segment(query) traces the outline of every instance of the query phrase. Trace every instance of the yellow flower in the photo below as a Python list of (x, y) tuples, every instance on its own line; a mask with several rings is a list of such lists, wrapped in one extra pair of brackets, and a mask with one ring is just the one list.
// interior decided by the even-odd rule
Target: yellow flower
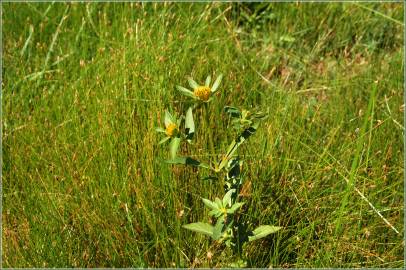
[(211, 87), (211, 76), (209, 75), (206, 79), (204, 85), (200, 85), (191, 78), (188, 78), (188, 80), (189, 84), (192, 89), (192, 91), (184, 87), (180, 86), (176, 86), (177, 90), (181, 92), (183, 94), (194, 99), (195, 100), (205, 102), (210, 102), (212, 98), (213, 94), (215, 94), (216, 93), (218, 89), (223, 76), (220, 74), (215, 81)]
[(169, 140), (178, 139), (180, 134), (179, 129), (181, 122), (181, 118), (176, 120), (176, 116), (172, 116), (166, 109), (165, 113), (164, 124), (164, 128), (160, 127), (155, 129), (158, 132), (163, 133), (167, 136), (161, 140), (158, 144), (161, 144)]
[(207, 101), (210, 97), (211, 93), (211, 91), (210, 87), (206, 86), (198, 86), (198, 87), (194, 89), (194, 95), (199, 98), (199, 99), (203, 101)]
[(166, 127), (165, 132), (167, 136), (171, 137), (176, 134), (177, 129), (177, 125), (175, 123), (171, 123)]

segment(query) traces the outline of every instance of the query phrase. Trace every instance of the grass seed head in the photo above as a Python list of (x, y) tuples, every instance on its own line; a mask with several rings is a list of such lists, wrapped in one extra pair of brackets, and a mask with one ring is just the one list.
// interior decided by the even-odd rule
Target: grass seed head
[(207, 259), (210, 260), (212, 259), (213, 255), (214, 254), (210, 251), (208, 251), (207, 254)]

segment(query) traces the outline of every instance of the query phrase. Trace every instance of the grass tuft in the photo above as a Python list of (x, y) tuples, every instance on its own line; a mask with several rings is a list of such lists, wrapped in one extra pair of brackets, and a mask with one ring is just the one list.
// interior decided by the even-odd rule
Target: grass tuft
[[(206, 175), (204, 170), (170, 166), (161, 161), (167, 159), (167, 149), (156, 145), (161, 138), (154, 128), (162, 126), (165, 108), (174, 107), (177, 114), (190, 106), (189, 100), (178, 93), (175, 85), (187, 85), (187, 78), (192, 77), (202, 83), (209, 74), (215, 79), (221, 72), (224, 76), (216, 99), (209, 105), (207, 114), (197, 111), (194, 116), (200, 124), (195, 136), (210, 144), (194, 145), (196, 158), (209, 159), (201, 154), (208, 148), (213, 156), (224, 152), (233, 135), (225, 131), (228, 120), (221, 106), (259, 107), (270, 113), (253, 139), (239, 150), (246, 167), (247, 220), (260, 224), (273, 224), (285, 228), (276, 234), (247, 245), (245, 254), (251, 267), (378, 267), (401, 268), (404, 264), (404, 192), (404, 120), (403, 82), (404, 66), (404, 5), (399, 3), (12, 3), (3, 3), (3, 113), (2, 130), (3, 164), (2, 260), (4, 267), (223, 267), (234, 259), (203, 237), (181, 228), (183, 224), (203, 220), (204, 208), (200, 198), (214, 198), (222, 187), (220, 182), (199, 180)], [(223, 124), (213, 131), (217, 118)]]

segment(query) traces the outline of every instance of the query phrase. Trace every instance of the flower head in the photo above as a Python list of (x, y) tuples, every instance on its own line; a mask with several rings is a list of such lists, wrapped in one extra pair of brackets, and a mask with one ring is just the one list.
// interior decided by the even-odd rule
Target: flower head
[(211, 93), (211, 89), (209, 87), (205, 86), (198, 86), (198, 87), (194, 89), (194, 95), (198, 98), (203, 101), (207, 101), (210, 97)]
[(182, 119), (182, 117), (181, 117), (177, 119), (176, 116), (170, 114), (169, 111), (165, 111), (164, 124), (165, 129), (160, 127), (155, 129), (158, 132), (163, 133), (167, 136), (161, 140), (158, 144), (161, 144), (166, 142), (170, 140), (170, 154), (172, 159), (174, 159), (179, 148), (179, 146), (181, 139), (179, 129)]
[(165, 130), (165, 134), (169, 137), (173, 137), (177, 133), (177, 129), (178, 129), (176, 124), (175, 123), (171, 123), (167, 126), (166, 126)]
[(188, 89), (181, 86), (177, 86), (178, 91), (179, 91), (183, 94), (194, 99), (195, 100), (203, 102), (207, 102), (211, 101), (213, 95), (218, 89), (220, 83), (222, 79), (222, 75), (220, 74), (215, 81), (211, 87), (210, 88), (211, 78), (210, 74), (207, 78), (204, 85), (200, 85), (195, 81), (191, 78), (188, 79), (189, 84), (193, 91)]
[(181, 123), (182, 117), (178, 119), (177, 120), (176, 116), (170, 114), (169, 111), (165, 111), (164, 124), (164, 128), (156, 128), (157, 133), (158, 132), (163, 133), (167, 136), (159, 143), (167, 142), (166, 141), (172, 138), (179, 137), (179, 128)]

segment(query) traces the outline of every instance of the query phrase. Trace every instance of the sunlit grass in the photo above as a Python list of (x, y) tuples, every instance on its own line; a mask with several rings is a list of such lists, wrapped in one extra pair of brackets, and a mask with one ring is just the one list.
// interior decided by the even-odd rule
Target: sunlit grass
[[(212, 141), (213, 145), (201, 143), (193, 146), (196, 157), (210, 159), (202, 153), (221, 154), (234, 137), (226, 129), (227, 119), (222, 106), (260, 107), (271, 112), (253, 138), (238, 151), (245, 157), (247, 219), (262, 224), (274, 224), (285, 228), (269, 238), (248, 244), (246, 249), (250, 267), (403, 267), (403, 221), (404, 136), (403, 63), (403, 5), (399, 3), (373, 4), (310, 4), (280, 3), (271, 5), (264, 15), (255, 14), (250, 5), (228, 4), (151, 4), (129, 3), (115, 4), (3, 3), (3, 91), (2, 95), (3, 203), (3, 267), (221, 267), (234, 260), (205, 238), (181, 228), (183, 224), (204, 220), (202, 198), (220, 197), (221, 183), (200, 180), (205, 171), (166, 165), (167, 148), (156, 145), (162, 138), (154, 130), (163, 124), (164, 111), (170, 107), (181, 113), (193, 102), (176, 91), (176, 85), (186, 85), (189, 76), (202, 83), (208, 75), (224, 74), (220, 90), (206, 111), (195, 111), (200, 125), (196, 132), (200, 142)], [(206, 256), (209, 250), (213, 255), (210, 261)], [(401, 233), (396, 233), (383, 219)]]

